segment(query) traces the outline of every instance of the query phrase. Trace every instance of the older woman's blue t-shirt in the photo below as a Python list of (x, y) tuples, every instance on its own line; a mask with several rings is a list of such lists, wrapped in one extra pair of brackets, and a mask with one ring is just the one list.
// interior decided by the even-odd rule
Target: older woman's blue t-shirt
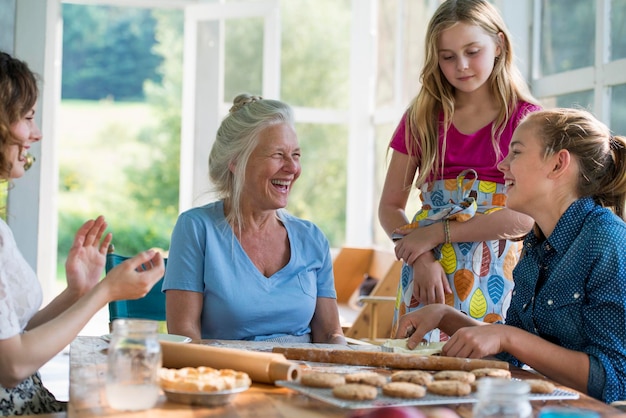
[(201, 207), (190, 209), (180, 215), (173, 231), (166, 272), (162, 291), (174, 289), (204, 293), (204, 301), (201, 317), (202, 338), (244, 340), (263, 340), (288, 336), (302, 336), (311, 333), (310, 324), (314, 314), (317, 298), (336, 298), (329, 245), (327, 240), (319, 228), (312, 223), (295, 217), (283, 211), (279, 212), (279, 217), (287, 231), (292, 255), (287, 265), (270, 277), (265, 277), (252, 262), (241, 246), (224, 216), (223, 201), (217, 201)]

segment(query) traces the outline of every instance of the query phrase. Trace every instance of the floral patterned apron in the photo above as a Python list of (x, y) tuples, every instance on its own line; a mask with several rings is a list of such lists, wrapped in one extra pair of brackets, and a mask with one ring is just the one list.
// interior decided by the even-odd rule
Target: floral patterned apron
[[(487, 322), (503, 321), (510, 302), (513, 285), (512, 271), (518, 261), (521, 248), (521, 241), (495, 240), (483, 242), (454, 242), (440, 245), (433, 250), (444, 270), (453, 293), (446, 295), (446, 304), (452, 306), (473, 318)], [(475, 170), (465, 170), (455, 179), (440, 180), (425, 184), (421, 188), (422, 207), (415, 216), (412, 223), (404, 228), (422, 227), (446, 220), (464, 222), (475, 216), (484, 216), (494, 211), (502, 209), (505, 203), (504, 185), (489, 181), (479, 181)], [(404, 263), (402, 270), (396, 301), (392, 331), (395, 337), (399, 317), (424, 306), (413, 297), (413, 267)], [(435, 329), (428, 338), (431, 341), (447, 341), (447, 336)], [(466, 179), (471, 174), (474, 178)]]

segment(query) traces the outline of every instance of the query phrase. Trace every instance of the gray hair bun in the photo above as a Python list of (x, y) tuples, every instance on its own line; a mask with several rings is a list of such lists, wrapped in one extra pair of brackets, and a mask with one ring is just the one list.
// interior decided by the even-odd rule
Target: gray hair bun
[(243, 107), (248, 104), (253, 103), (259, 100), (262, 100), (262, 97), (253, 95), (245, 94), (240, 94), (235, 98), (233, 102), (233, 106), (229, 109), (229, 113), (233, 113), (237, 111)]

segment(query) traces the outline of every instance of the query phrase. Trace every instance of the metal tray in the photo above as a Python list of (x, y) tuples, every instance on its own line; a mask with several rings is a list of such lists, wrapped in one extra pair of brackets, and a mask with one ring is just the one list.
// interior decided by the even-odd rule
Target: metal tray
[[(419, 406), (442, 405), (469, 403), (476, 403), (477, 399), (474, 393), (469, 395), (460, 397), (456, 396), (444, 396), (428, 393), (423, 398), (415, 399), (406, 399), (383, 396), (381, 389), (379, 389), (379, 394), (376, 399), (367, 401), (353, 401), (336, 398), (332, 394), (332, 389), (326, 388), (316, 388), (304, 386), (297, 382), (293, 381), (276, 381), (275, 385), (289, 388), (315, 399), (328, 403), (341, 408), (356, 409), (375, 408), (385, 406)], [(530, 401), (541, 400), (578, 399), (580, 394), (556, 388), (551, 394), (529, 394)]]

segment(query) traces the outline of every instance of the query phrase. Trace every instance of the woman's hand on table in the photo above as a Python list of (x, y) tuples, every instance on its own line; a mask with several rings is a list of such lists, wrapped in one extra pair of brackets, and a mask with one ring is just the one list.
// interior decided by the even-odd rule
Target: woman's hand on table
[(422, 342), (424, 341), (424, 336), (430, 331), (438, 327), (446, 309), (449, 306), (441, 304), (432, 304), (415, 311), (409, 313), (403, 316), (399, 320), (398, 327), (395, 338), (399, 339), (408, 338), (407, 345), (408, 349), (413, 349)]
[(442, 349), (442, 354), (448, 356), (468, 358), (481, 358), (499, 353), (499, 352), (504, 351), (502, 338), (506, 338), (506, 334), (507, 326), (498, 324), (488, 324), (488, 326), (473, 326), (461, 328), (454, 333)]
[[(452, 336), (461, 329), (482, 325), (490, 325), (471, 318), (450, 306), (443, 304), (431, 304), (404, 315), (399, 319), (397, 332), (395, 338), (401, 339), (408, 337), (407, 346), (410, 350), (414, 348), (423, 340), (425, 335), (430, 331), (436, 328), (440, 328), (445, 333)], [(444, 347), (445, 354), (445, 347), (449, 345), (449, 341)]]

